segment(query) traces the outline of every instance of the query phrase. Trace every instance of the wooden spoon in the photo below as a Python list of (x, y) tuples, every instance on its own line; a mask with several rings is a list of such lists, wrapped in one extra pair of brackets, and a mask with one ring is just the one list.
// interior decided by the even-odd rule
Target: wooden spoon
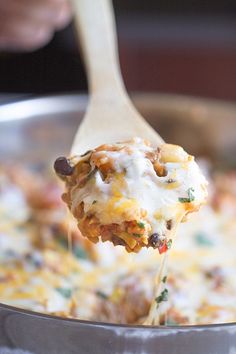
[(83, 120), (79, 127), (74, 140), (71, 152), (72, 155), (79, 154), (105, 143), (113, 143), (129, 139), (137, 136), (147, 139), (155, 146), (162, 144), (163, 140), (136, 110), (127, 94), (122, 78), (119, 66), (117, 50), (117, 45), (114, 16), (111, 1), (107, 0), (73, 0), (75, 12), (75, 18), (87, 72), (90, 96), (87, 111)]

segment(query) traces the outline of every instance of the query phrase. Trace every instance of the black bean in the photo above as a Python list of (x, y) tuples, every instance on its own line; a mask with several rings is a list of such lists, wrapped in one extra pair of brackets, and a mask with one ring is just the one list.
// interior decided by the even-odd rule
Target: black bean
[(171, 230), (172, 228), (172, 220), (171, 219), (166, 221), (166, 226), (167, 230)]
[(67, 158), (65, 157), (58, 157), (55, 162), (54, 164), (54, 168), (57, 174), (59, 174), (65, 176), (69, 176), (73, 174), (74, 169), (70, 164)]
[(155, 233), (151, 235), (148, 240), (148, 245), (154, 248), (157, 248), (160, 244), (161, 243), (160, 236), (159, 237), (158, 233)]

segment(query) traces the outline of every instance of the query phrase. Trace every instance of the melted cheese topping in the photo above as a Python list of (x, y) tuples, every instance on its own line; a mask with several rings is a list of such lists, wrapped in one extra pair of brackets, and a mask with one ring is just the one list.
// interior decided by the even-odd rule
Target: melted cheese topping
[[(168, 233), (168, 229), (173, 228), (189, 213), (198, 209), (206, 201), (207, 193), (206, 187), (207, 183), (193, 157), (187, 154), (180, 146), (164, 144), (157, 149), (152, 148), (149, 143), (139, 138), (135, 138), (130, 141), (97, 148), (87, 157), (72, 157), (71, 162), (75, 167), (86, 161), (90, 166), (89, 177), (83, 187), (80, 180), (81, 168), (73, 174), (78, 174), (77, 183), (73, 180), (73, 184), (67, 177), (67, 194), (70, 201), (68, 205), (80, 224), (80, 218), (75, 215), (78, 207), (82, 202), (85, 216), (95, 216), (100, 225), (116, 224), (120, 225), (125, 222), (134, 221), (144, 224), (145, 232), (142, 238), (142, 245), (150, 246), (149, 237), (153, 234), (158, 234), (159, 239), (165, 239)], [(135, 250), (132, 243), (132, 233), (126, 230), (126, 235), (116, 234), (128, 244), (130, 250)], [(109, 170), (108, 176), (104, 177), (102, 166)], [(166, 226), (169, 220), (171, 227)]]
[[(174, 246), (169, 254), (169, 274), (158, 294), (155, 295), (153, 280), (161, 258), (154, 249), (142, 249), (139, 254), (128, 254), (122, 247), (99, 243), (95, 246), (97, 258), (95, 263), (92, 253), (84, 248), (84, 238), (73, 239), (72, 255), (68, 250), (66, 241), (65, 211), (60, 203), (52, 209), (36, 210), (32, 208), (24, 190), (11, 182), (6, 173), (0, 180), (0, 212), (1, 216), (0, 229), (0, 302), (15, 306), (60, 316), (117, 323), (143, 323), (147, 317), (152, 299), (161, 296), (157, 301), (161, 305), (159, 317), (166, 311), (166, 324), (193, 324), (231, 322), (236, 320), (235, 296), (236, 292), (236, 260), (235, 256), (236, 244), (236, 191), (236, 176), (221, 176), (220, 181), (216, 178), (212, 186), (210, 203), (192, 216), (191, 222), (179, 225), (178, 236), (174, 242)], [(8, 205), (6, 196), (14, 186), (15, 198), (14, 204)], [(47, 199), (47, 189), (41, 188), (41, 194)], [(166, 289), (169, 293), (169, 300), (165, 301), (166, 295), (161, 292)], [(26, 186), (28, 193), (31, 187), (28, 182)], [(34, 178), (31, 184), (38, 184)], [(159, 322), (164, 323), (163, 317)], [(20, 178), (21, 174), (17, 171)]]

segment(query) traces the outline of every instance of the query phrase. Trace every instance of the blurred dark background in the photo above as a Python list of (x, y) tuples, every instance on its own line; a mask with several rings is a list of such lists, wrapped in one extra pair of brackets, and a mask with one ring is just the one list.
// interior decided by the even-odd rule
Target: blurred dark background
[[(158, 91), (218, 98), (230, 100), (236, 100), (236, 0), (187, 0), (183, 1), (171, 0), (114, 0), (115, 9), (117, 20), (120, 57), (122, 70), (125, 82), (129, 91)], [(77, 45), (72, 24), (62, 32), (56, 34), (51, 43), (44, 48), (33, 53), (23, 54), (0, 53), (0, 92), (29, 93), (44, 94), (48, 93), (82, 91), (86, 91), (86, 80)]]

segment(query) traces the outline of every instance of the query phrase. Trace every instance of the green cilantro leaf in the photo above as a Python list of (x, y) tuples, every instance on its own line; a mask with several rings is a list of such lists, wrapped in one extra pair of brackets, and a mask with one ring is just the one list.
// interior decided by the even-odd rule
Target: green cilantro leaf
[(141, 234), (133, 233), (134, 236), (140, 238), (142, 235)]
[(165, 283), (166, 283), (167, 279), (167, 276), (165, 276), (162, 278), (162, 282)]
[(68, 299), (71, 298), (72, 294), (72, 289), (68, 288), (63, 288), (59, 287), (55, 289), (63, 296), (63, 297)]
[(76, 258), (83, 259), (87, 259), (88, 257), (87, 253), (86, 252), (81, 246), (77, 245), (73, 248), (73, 254), (74, 254)]
[(179, 200), (179, 202), (184, 203), (189, 203), (195, 200), (195, 196), (193, 195), (194, 189), (195, 188), (189, 188), (187, 191), (188, 197), (186, 198), (178, 198)]
[(172, 239), (169, 239), (167, 242), (167, 249), (169, 250), (171, 248), (172, 244)]
[(145, 223), (141, 222), (138, 222), (138, 226), (143, 229), (145, 228)]
[(109, 299), (108, 298), (108, 295), (107, 295), (103, 292), (99, 290), (97, 290), (96, 293), (97, 296), (105, 300)]
[(159, 304), (164, 301), (168, 301), (168, 289), (165, 288), (158, 297), (155, 298), (156, 303)]
[(213, 246), (214, 244), (207, 236), (207, 235), (202, 232), (200, 232), (195, 235), (195, 239), (196, 243), (200, 246)]

